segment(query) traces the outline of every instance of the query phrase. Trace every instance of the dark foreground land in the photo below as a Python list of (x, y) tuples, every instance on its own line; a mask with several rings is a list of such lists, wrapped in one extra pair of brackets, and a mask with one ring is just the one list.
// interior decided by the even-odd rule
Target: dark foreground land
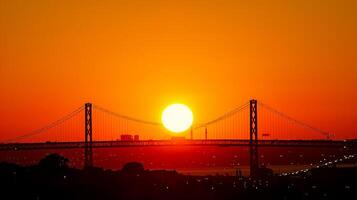
[(311, 170), (294, 176), (281, 176), (273, 175), (268, 169), (259, 177), (254, 178), (250, 177), (234, 176), (190, 176), (179, 174), (174, 171), (148, 171), (139, 163), (128, 163), (120, 171), (105, 170), (98, 168), (88, 168), (81, 170), (68, 167), (68, 160), (56, 154), (51, 154), (39, 162), (38, 166), (24, 167), (18, 165), (6, 163), (0, 163), (0, 199), (32, 199), (36, 200), (49, 199), (72, 199), (76, 200), (87, 199), (113, 199), (117, 200), (124, 199), (133, 199), (172, 200), (181, 199), (188, 200), (193, 199), (197, 200), (226, 199), (339, 199), (357, 199), (357, 166), (351, 167), (338, 168), (333, 166)]

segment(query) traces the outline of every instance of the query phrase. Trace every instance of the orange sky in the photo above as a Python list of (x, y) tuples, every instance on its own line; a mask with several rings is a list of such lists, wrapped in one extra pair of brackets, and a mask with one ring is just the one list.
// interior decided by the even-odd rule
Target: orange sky
[(163, 0), (91, 1), (24, 1), (0, 1), (0, 139), (8, 138), (42, 126), (69, 112), (88, 101), (121, 113), (159, 122), (162, 109), (174, 101), (188, 104), (193, 110), (196, 122), (204, 122), (230, 110), (252, 98), (256, 98), (296, 118), (336, 134), (337, 138), (357, 138), (357, 55), (357, 4), (355, 0), (265, 1), (180, 0), (176, 1)]

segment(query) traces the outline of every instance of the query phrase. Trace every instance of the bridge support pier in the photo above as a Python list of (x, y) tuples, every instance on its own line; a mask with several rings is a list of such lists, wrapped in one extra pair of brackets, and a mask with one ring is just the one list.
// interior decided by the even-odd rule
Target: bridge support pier
[(84, 167), (92, 167), (93, 165), (93, 158), (92, 139), (92, 105), (91, 103), (87, 103), (86, 102), (84, 111), (85, 113), (85, 135), (84, 154)]
[(257, 171), (259, 168), (259, 163), (258, 144), (258, 124), (257, 105), (257, 100), (250, 100), (250, 139), (249, 143), (250, 151), (250, 174), (251, 176), (255, 176), (257, 175)]

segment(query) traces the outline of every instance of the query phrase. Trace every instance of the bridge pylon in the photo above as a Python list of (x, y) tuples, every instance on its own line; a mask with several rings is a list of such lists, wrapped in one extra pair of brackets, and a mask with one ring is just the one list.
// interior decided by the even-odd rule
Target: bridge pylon
[(205, 140), (209, 139), (208, 138), (207, 126), (206, 128), (205, 126)]
[(84, 154), (84, 167), (92, 167), (93, 165), (93, 158), (92, 139), (92, 105), (91, 103), (87, 103), (86, 102), (84, 111), (85, 117), (85, 135)]
[(258, 168), (259, 170), (259, 162), (258, 143), (258, 115), (257, 100), (253, 99), (251, 100), (250, 101), (250, 138), (249, 142), (250, 154), (250, 174), (251, 176), (255, 176), (257, 173)]

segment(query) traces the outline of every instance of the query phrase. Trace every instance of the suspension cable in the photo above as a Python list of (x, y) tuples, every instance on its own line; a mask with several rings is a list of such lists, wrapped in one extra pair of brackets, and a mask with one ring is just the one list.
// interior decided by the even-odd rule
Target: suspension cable
[(98, 110), (113, 116), (124, 119), (132, 121), (139, 123), (151, 125), (156, 126), (161, 126), (161, 123), (149, 121), (136, 118), (116, 113), (109, 110), (93, 104), (93, 108), (97, 109)]
[(5, 140), (6, 144), (7, 143), (15, 142), (22, 139), (28, 138), (32, 136), (40, 134), (45, 131), (57, 126), (72, 118), (82, 111), (84, 108), (84, 106), (81, 106), (70, 113), (59, 119), (43, 127), (32, 131), (26, 134), (15, 137), (11, 139)]
[(309, 129), (319, 133), (327, 137), (328, 138), (329, 138), (333, 135), (328, 132), (312, 126), (306, 123), (295, 119), (269, 106), (258, 101), (258, 104), (272, 112), (288, 120), (293, 122), (294, 123)]
[(246, 102), (246, 103), (226, 113), (217, 118), (212, 120), (205, 123), (200, 124), (197, 126), (193, 128), (196, 129), (197, 129), (208, 126), (209, 125), (225, 119), (248, 107), (249, 103), (250, 102)]

